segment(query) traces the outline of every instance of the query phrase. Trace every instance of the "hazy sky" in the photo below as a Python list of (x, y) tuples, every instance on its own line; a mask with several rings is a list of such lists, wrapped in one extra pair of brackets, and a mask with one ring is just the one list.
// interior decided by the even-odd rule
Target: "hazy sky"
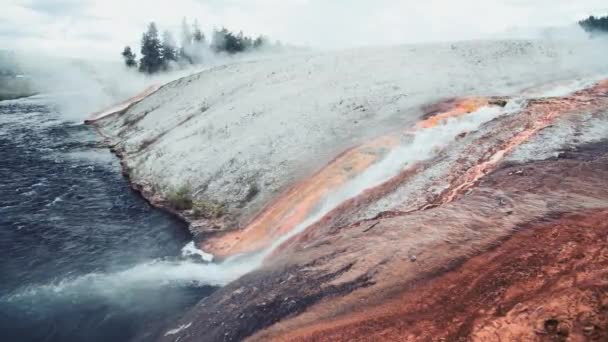
[(206, 33), (216, 26), (226, 26), (234, 31), (242, 30), (252, 35), (263, 33), (272, 38), (295, 44), (319, 47), (350, 46), (480, 38), (514, 28), (537, 26), (557, 26), (566, 25), (590, 14), (608, 14), (608, 3), (603, 0), (344, 0), (107, 0), (0, 0), (0, 48), (32, 50), (61, 55), (92, 55), (105, 59), (114, 58), (125, 44), (136, 45), (148, 21), (155, 20), (162, 29), (169, 29), (177, 33), (181, 18), (198, 19)]

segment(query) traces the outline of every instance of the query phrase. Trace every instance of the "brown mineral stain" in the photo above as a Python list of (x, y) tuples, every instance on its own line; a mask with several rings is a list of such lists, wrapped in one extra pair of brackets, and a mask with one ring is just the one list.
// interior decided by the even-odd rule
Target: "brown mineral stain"
[(380, 306), (368, 307), (332, 320), (319, 322), (273, 338), (278, 341), (455, 341), (463, 340), (486, 341), (608, 341), (608, 209), (568, 215), (547, 223), (533, 223), (492, 250), (472, 258), (450, 272), (418, 282), (415, 287), (409, 288)]

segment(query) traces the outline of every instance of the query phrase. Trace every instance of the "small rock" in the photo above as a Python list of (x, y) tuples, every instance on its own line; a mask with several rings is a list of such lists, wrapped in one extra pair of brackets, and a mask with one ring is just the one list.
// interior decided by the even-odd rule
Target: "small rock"
[(557, 330), (557, 326), (558, 328), (559, 321), (555, 319), (549, 319), (544, 322), (544, 327), (546, 332), (551, 333), (555, 333)]
[(570, 327), (566, 324), (560, 323), (557, 329), (557, 334), (561, 336), (565, 337), (569, 336), (570, 332)]
[(514, 174), (517, 175), (522, 175), (524, 174), (523, 170), (517, 170), (519, 171), (515, 171)]
[(411, 255), (409, 258), (411, 262), (415, 262), (417, 259), (418, 258), (414, 255)]

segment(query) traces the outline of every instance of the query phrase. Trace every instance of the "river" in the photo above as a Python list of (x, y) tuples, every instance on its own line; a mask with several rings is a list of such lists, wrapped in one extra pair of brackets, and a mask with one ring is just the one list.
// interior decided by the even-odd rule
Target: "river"
[(128, 183), (121, 175), (118, 160), (103, 146), (92, 128), (63, 118), (49, 95), (0, 102), (0, 341), (123, 341), (157, 335), (190, 307), (212, 292), (214, 288), (197, 281), (196, 268), (202, 262), (183, 255), (190, 238), (184, 223), (152, 207), (130, 190)]

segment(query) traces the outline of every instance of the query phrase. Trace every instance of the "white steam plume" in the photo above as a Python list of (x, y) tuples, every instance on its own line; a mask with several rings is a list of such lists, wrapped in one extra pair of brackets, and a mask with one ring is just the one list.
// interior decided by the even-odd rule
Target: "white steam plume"
[(197, 256), (206, 261), (210, 261), (212, 256), (194, 248), (194, 243), (187, 244), (182, 251), (183, 256), (188, 258), (176, 261), (157, 260), (137, 265), (131, 268), (113, 273), (94, 273), (46, 285), (29, 288), (9, 297), (9, 300), (42, 295), (49, 296), (69, 296), (83, 293), (117, 300), (138, 290), (178, 285), (211, 285), (222, 286), (261, 266), (265, 258), (284, 242), (302, 232), (345, 201), (358, 195), (367, 189), (381, 184), (416, 162), (426, 160), (434, 156), (438, 150), (450, 143), (461, 133), (477, 129), (483, 124), (499, 116), (512, 113), (520, 108), (520, 103), (511, 100), (505, 108), (493, 107), (485, 107), (471, 114), (456, 118), (450, 118), (443, 124), (414, 132), (412, 139), (395, 148), (381, 160), (337, 190), (329, 194), (320, 204), (318, 210), (288, 233), (279, 238), (267, 249), (252, 255), (241, 255), (230, 258), (220, 263), (202, 263), (192, 260), (191, 256)]

